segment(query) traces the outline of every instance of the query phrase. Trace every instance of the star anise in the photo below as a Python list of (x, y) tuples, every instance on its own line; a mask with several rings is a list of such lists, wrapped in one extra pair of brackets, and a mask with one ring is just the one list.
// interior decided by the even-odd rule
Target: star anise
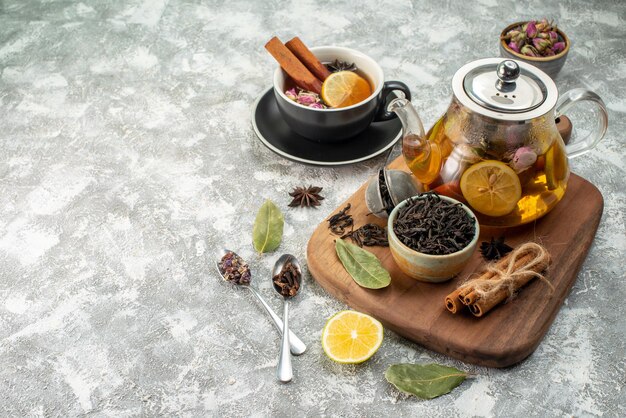
[(481, 243), (480, 248), (481, 253), (484, 259), (489, 260), (497, 260), (501, 258), (512, 250), (513, 248), (504, 243), (504, 236), (503, 236), (499, 238), (491, 238), (490, 242), (485, 241)]
[(291, 207), (315, 207), (320, 205), (320, 201), (325, 198), (319, 195), (323, 187), (310, 186), (308, 187), (297, 187), (288, 194), (294, 198), (289, 205)]
[(326, 64), (327, 68), (332, 72), (347, 71), (356, 71), (357, 69), (356, 65), (354, 63), (350, 63), (336, 59), (334, 62)]

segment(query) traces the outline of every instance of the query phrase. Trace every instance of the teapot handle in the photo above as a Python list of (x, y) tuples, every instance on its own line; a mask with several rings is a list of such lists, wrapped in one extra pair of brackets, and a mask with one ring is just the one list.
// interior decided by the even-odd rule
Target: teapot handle
[(606, 132), (608, 125), (608, 115), (606, 107), (602, 99), (595, 93), (589, 90), (581, 88), (577, 88), (568, 91), (560, 96), (556, 106), (556, 119), (561, 116), (576, 103), (580, 101), (589, 101), (595, 104), (596, 110), (597, 122), (595, 127), (590, 134), (583, 138), (577, 139), (566, 146), (566, 150), (569, 157), (574, 157), (582, 154), (592, 149), (602, 139)]

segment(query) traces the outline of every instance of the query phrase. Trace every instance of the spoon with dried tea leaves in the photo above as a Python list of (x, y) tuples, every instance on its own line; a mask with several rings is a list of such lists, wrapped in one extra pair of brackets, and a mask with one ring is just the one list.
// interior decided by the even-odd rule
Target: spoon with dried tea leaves
[[(226, 249), (222, 249), (218, 255), (218, 260), (216, 263), (217, 270), (224, 280), (240, 287), (248, 289), (257, 299), (266, 310), (278, 330), (282, 333), (283, 329), (283, 322), (267, 303), (255, 287), (251, 286), (251, 272), (249, 266), (241, 257), (231, 250)], [(306, 350), (306, 345), (294, 334), (290, 330), (289, 334), (290, 350), (293, 355), (302, 355)]]
[(302, 271), (299, 263), (295, 256), (288, 254), (284, 254), (275, 263), (272, 273), (272, 281), (274, 289), (283, 297), (283, 328), (281, 348), (277, 368), (277, 377), (279, 381), (286, 383), (292, 380), (293, 376), (293, 371), (291, 361), (291, 357), (288, 351), (290, 344), (290, 334), (288, 322), (289, 312), (289, 300), (298, 294), (301, 289), (302, 283)]

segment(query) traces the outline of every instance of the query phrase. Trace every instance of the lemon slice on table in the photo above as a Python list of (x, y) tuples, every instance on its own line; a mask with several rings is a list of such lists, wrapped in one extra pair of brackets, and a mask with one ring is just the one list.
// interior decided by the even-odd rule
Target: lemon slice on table
[(377, 320), (368, 315), (354, 311), (341, 311), (328, 320), (322, 332), (322, 346), (324, 351), (329, 358), (339, 363), (352, 364), (361, 363), (373, 356), (380, 346), (383, 340), (383, 325)]
[(496, 217), (506, 215), (514, 210), (521, 196), (521, 186), (519, 178), (513, 169), (507, 165), (497, 160), (488, 160), (473, 165), (467, 169), (461, 177), (460, 186), (463, 195), (473, 209), (485, 215)]
[(368, 98), (372, 92), (369, 82), (365, 79), (354, 72), (350, 71), (341, 71), (330, 74), (324, 81), (321, 90), (321, 97), (327, 106), (334, 108), (346, 107), (360, 102)]

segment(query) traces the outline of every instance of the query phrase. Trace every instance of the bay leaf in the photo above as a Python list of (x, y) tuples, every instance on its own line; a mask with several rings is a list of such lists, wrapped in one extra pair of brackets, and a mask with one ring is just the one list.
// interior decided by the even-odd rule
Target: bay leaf
[(398, 389), (403, 392), (414, 395), (423, 399), (432, 399), (450, 392), (467, 378), (468, 374), (455, 368), (436, 364), (418, 365), (420, 364), (396, 364), (391, 366), (386, 370), (385, 375), (386, 380)]
[(361, 248), (354, 244), (348, 243), (341, 239), (337, 239), (335, 247), (337, 254), (345, 269), (360, 286), (371, 289), (379, 289), (387, 286), (391, 283), (391, 278), (388, 271), (382, 265), (376, 256), (368, 251)]
[(253, 244), (256, 251), (262, 253), (274, 251), (280, 244), (283, 233), (284, 219), (280, 210), (271, 200), (267, 199), (260, 208), (257, 214), (253, 228)]

